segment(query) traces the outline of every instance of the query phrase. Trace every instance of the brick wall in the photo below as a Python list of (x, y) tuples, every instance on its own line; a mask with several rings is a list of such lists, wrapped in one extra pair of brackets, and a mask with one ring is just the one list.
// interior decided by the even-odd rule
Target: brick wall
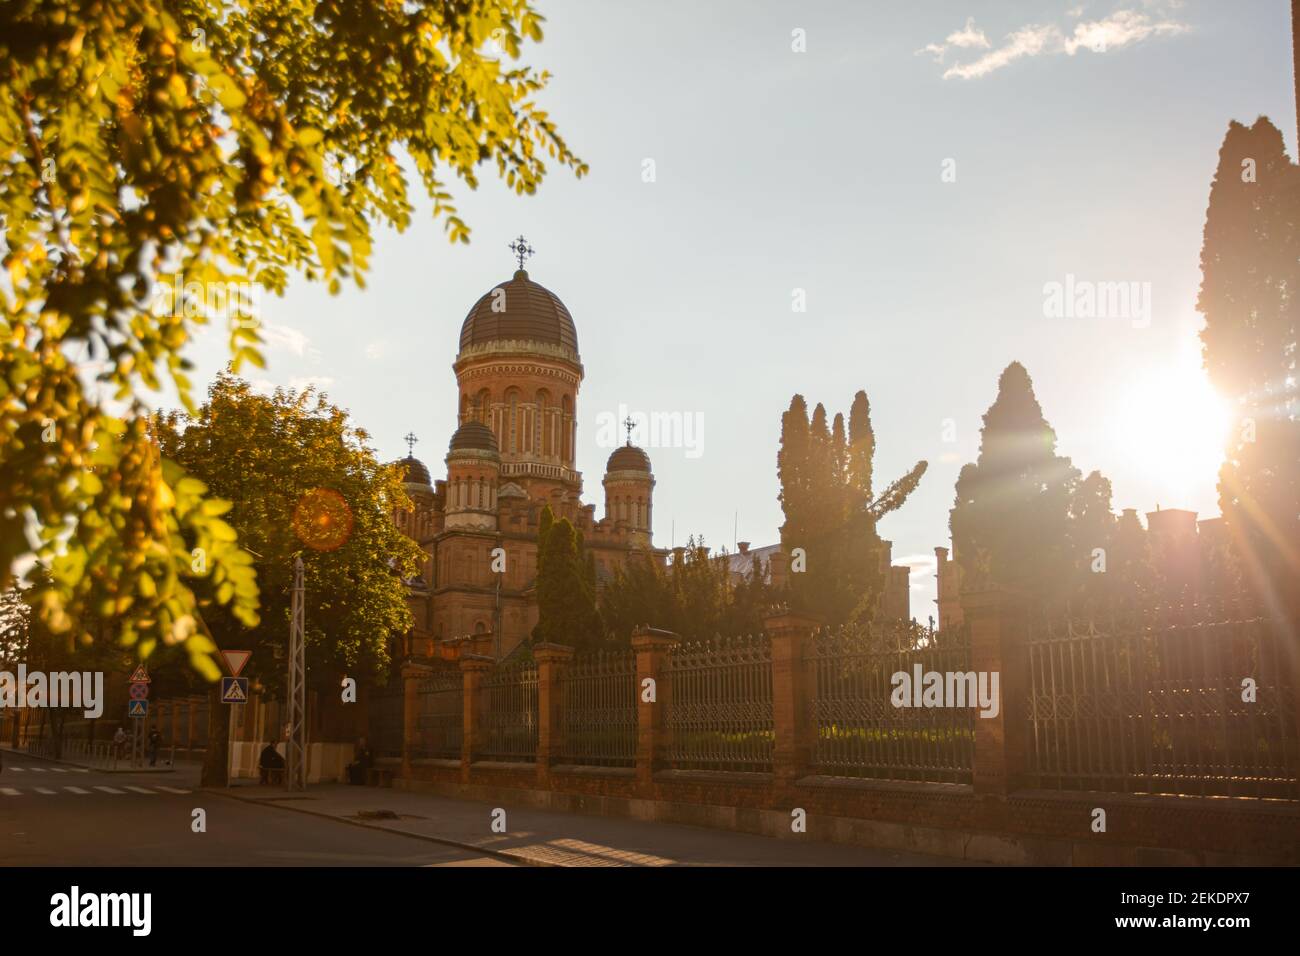
[[(971, 783), (926, 783), (826, 775), (815, 765), (817, 719), (814, 713), (813, 618), (789, 612), (774, 613), (766, 622), (771, 648), (771, 727), (774, 734), (772, 772), (756, 773), (674, 769), (669, 711), (673, 694), (670, 658), (677, 643), (676, 635), (645, 629), (633, 636), (638, 689), (634, 767), (578, 766), (562, 764), (564, 721), (555, 718), (562, 701), (557, 689), (572, 658), (571, 650), (553, 645), (537, 647), (539, 698), (537, 760), (526, 763), (494, 763), (478, 759), (485, 702), (482, 683), (494, 662), (470, 655), (459, 660), (464, 682), (464, 735), (460, 761), (402, 758), (397, 786), (530, 806), (726, 828), (790, 839), (819, 839), (992, 862), (1061, 865), (1300, 863), (1300, 801), (1257, 798), (1030, 789), (1026, 787), (1028, 677), (1025, 608), (1013, 595), (995, 592), (966, 596), (964, 612), (970, 631), (970, 667), (1000, 673), (1001, 705), (997, 717), (975, 719)], [(1096, 809), (1105, 810), (1105, 832), (1096, 832)], [(798, 809), (807, 821), (803, 832), (792, 826)], [(406, 680), (420, 680), (428, 672), (412, 667)]]

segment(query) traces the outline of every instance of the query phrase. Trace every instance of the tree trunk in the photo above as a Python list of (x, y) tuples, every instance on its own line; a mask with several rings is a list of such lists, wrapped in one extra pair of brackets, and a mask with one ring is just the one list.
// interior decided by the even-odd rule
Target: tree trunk
[(229, 785), (228, 769), (229, 759), (229, 717), (226, 705), (222, 703), (220, 693), (220, 684), (215, 684), (209, 689), (208, 725), (207, 744), (201, 771), (200, 785), (206, 787), (224, 787)]

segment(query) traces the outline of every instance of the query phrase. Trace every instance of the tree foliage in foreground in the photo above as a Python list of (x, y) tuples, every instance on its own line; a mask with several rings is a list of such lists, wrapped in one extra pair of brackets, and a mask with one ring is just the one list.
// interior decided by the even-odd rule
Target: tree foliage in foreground
[[(260, 364), (258, 325), (243, 306), (221, 308), (216, 297), (244, 284), (279, 295), (293, 274), (337, 288), (347, 278), (362, 284), (377, 222), (404, 230), (413, 211), (404, 154), (453, 242), (469, 238), (447, 191), (452, 178), (474, 187), (485, 163), (518, 192), (534, 192), (552, 160), (581, 174), (587, 171), (534, 100), (548, 76), (517, 63), (523, 42), (541, 40), (541, 18), (526, 0), (390, 0), (360, 5), (308, 0), (178, 3), (161, 0), (13, 0), (0, 6), (0, 198), (5, 276), (0, 282), (0, 587), (10, 584), (17, 563), (33, 553), (51, 572), (36, 605), (53, 631), (93, 638), (85, 622), (95, 615), (145, 658), (161, 643), (183, 646), (193, 661), (215, 675), (194, 594), (196, 579), (246, 627), (258, 625), (255, 574), (216, 498), (158, 455), (147, 433), (142, 395), (170, 380), (188, 411), (194, 410), (184, 349), (198, 323), (227, 322), (234, 360)], [(87, 380), (95, 376), (126, 412), (111, 415)], [(175, 276), (181, 281), (171, 305), (159, 310), (155, 293)], [(193, 548), (207, 554), (206, 572), (192, 570)]]

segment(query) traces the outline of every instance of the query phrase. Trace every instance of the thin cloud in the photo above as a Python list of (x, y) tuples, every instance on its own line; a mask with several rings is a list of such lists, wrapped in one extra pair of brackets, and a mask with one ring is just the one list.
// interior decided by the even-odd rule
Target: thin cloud
[(927, 587), (926, 576), (933, 576), (937, 571), (936, 557), (933, 553), (927, 554), (922, 553), (906, 555), (892, 559), (894, 566), (907, 566), (909, 570), (909, 585), (912, 590), (923, 590)]
[(942, 44), (929, 44), (916, 53), (931, 53), (940, 61), (950, 50), (984, 48), (989, 51), (967, 63), (954, 63), (943, 72), (943, 79), (974, 79), (986, 76), (1018, 60), (1046, 55), (1074, 55), (1081, 50), (1102, 53), (1132, 45), (1153, 37), (1174, 35), (1186, 32), (1190, 27), (1161, 13), (1150, 14), (1131, 9), (1120, 9), (1102, 18), (1077, 23), (1068, 31), (1054, 24), (1028, 25), (1009, 33), (998, 47), (992, 48), (982, 30), (976, 27), (972, 18), (967, 20), (966, 26), (950, 35)]
[(301, 331), (289, 326), (269, 323), (263, 323), (260, 330), (268, 350), (283, 349), (298, 356), (304, 356), (310, 342), (309, 337)]
[(969, 17), (964, 27), (952, 33), (940, 44), (930, 44), (915, 52), (933, 54), (937, 61), (942, 61), (949, 49), (990, 48), (990, 43), (983, 31), (977, 28), (974, 23), (974, 17)]

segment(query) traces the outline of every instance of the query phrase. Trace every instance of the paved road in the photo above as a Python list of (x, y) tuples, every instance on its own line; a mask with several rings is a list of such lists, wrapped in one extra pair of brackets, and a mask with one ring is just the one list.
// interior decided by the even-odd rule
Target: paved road
[[(224, 865), (418, 866), (535, 864), (566, 866), (946, 866), (970, 864), (944, 858), (790, 838), (779, 839), (725, 830), (508, 806), (506, 832), (497, 832), (492, 823), (500, 810), (491, 802), (367, 787), (312, 785), (304, 795), (252, 784), (217, 792), (197, 788), (198, 767), (180, 764), (175, 772), (108, 773), (6, 752), (0, 779), (0, 865), (73, 865), (96, 866), (169, 865), (219, 866)], [(193, 809), (206, 810), (207, 833), (191, 832)]]
[[(254, 865), (387, 866), (510, 865), (491, 856), (267, 806), (260, 806), (193, 789), (193, 773), (110, 773), (80, 769), (6, 751), (0, 776), (0, 865), (130, 866), (135, 865), (192, 866)], [(206, 834), (191, 831), (193, 809), (206, 809)]]

